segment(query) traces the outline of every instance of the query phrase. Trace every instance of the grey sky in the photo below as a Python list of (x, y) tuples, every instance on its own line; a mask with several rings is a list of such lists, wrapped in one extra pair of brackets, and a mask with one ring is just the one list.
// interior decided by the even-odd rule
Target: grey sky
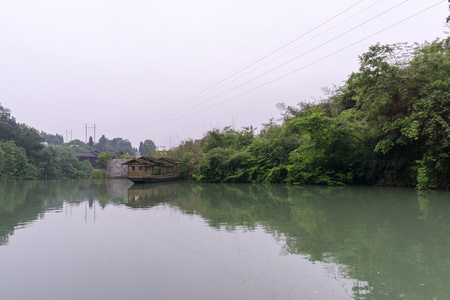
[[(85, 125), (97, 127), (96, 140), (104, 133), (109, 139), (120, 137), (130, 140), (135, 147), (144, 139), (152, 139), (157, 145), (171, 147), (188, 138), (200, 139), (207, 130), (230, 125), (237, 129), (251, 125), (258, 127), (273, 117), (280, 117), (275, 103), (284, 102), (290, 105), (322, 96), (321, 88), (341, 84), (358, 66), (358, 56), (375, 43), (418, 42), (430, 41), (443, 36), (445, 18), (449, 14), (447, 1), (420, 0), (296, 0), (160, 0), (0, 0), (0, 103), (11, 110), (17, 121), (49, 133), (69, 134), (68, 138), (85, 140)], [(386, 30), (390, 26), (410, 17), (411, 18)], [(93, 129), (88, 129), (88, 137), (94, 135)]]

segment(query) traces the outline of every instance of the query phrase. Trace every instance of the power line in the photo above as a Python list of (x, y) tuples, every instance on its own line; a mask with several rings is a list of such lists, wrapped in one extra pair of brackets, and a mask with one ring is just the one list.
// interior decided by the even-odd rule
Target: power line
[(169, 109), (175, 107), (179, 104), (184, 102), (187, 100), (191, 99), (200, 94), (201, 94), (210, 89), (231, 78), (252, 66), (258, 63), (271, 56), (277, 52), (285, 48), (296, 41), (317, 29), (328, 23), (332, 20), (336, 18), (364, 1), (365, 0), (360, 0), (344, 10), (311, 29), (304, 33), (299, 36), (295, 37), (294, 39), (270, 52), (259, 59), (250, 64), (243, 68), (233, 73), (225, 78), (198, 92), (192, 96), (177, 103), (168, 108)]
[[(409, 0), (404, 0), (403, 2), (399, 3), (375, 16), (369, 19), (334, 37), (315, 47), (279, 65), (248, 80), (221, 93), (207, 99), (190, 107), (190, 108), (186, 110), (192, 110), (192, 109), (197, 107), (237, 89), (266, 75), (294, 61), (295, 60), (308, 54), (347, 34), (356, 29), (364, 25), (402, 5), (406, 3)], [(155, 120), (150, 121), (152, 122), (163, 120), (160, 118)], [(174, 115), (186, 112), (185, 110), (174, 114)], [(138, 128), (144, 126), (144, 124), (138, 126)], [(236, 98), (237, 97), (232, 97), (232, 99)], [(218, 103), (223, 103), (222, 101)], [(214, 105), (210, 107), (217, 106)], [(239, 96), (243, 94), (239, 94)], [(243, 93), (246, 94), (246, 92)]]
[[(307, 7), (312, 3), (317, 1), (312, 0), (308, 3), (290, 15), (280, 22), (273, 26), (268, 30), (267, 30), (254, 39), (249, 42), (224, 58), (223, 58), (213, 65), (209, 67), (200, 74), (191, 79), (187, 81), (183, 84), (174, 89), (177, 90), (191, 82), (200, 77), (207, 72), (235, 55), (247, 47), (252, 44), (257, 40), (261, 38), (271, 31), (278, 27), (294, 16), (296, 15)], [(156, 115), (169, 110), (170, 109), (185, 101), (185, 99), (158, 112), (151, 115), (124, 125), (122, 126), (127, 126), (135, 124), (147, 119), (154, 115)], [(155, 100), (159, 100), (164, 96), (160, 96)], [(164, 94), (167, 95), (171, 93), (175, 90), (173, 90), (168, 93)], [(104, 131), (114, 131), (110, 129), (108, 129)], [(112, 129), (119, 128), (117, 127), (113, 127)], [(364, 1), (362, 0), (359, 2)], [(192, 96), (193, 97), (196, 95)]]
[(204, 111), (247, 94), (277, 81), (289, 76), (302, 70), (323, 60), (335, 55), (364, 41), (378, 34), (398, 25), (431, 9), (445, 1), (446, 0), (442, 0), (410, 16), (399, 21), (376, 32), (347, 46), (335, 51), (330, 54), (318, 59), (299, 68), (269, 81), (265, 82), (265, 83), (234, 96), (226, 99), (222, 101), (209, 106), (191, 113), (185, 115), (181, 117), (170, 120), (166, 120), (165, 122), (160, 122), (156, 125), (160, 125), (176, 121), (181, 119)]
[[(298, 40), (328, 23), (366, 0), (359, 0), (330, 18), (327, 19), (318, 25), (294, 38), (290, 41), (275, 49), (271, 51), (267, 54), (246, 66), (223, 79), (198, 92), (193, 95), (178, 102), (168, 107), (142, 119), (131, 122), (120, 127), (126, 127), (132, 125), (148, 119), (155, 115), (160, 115), (160, 114), (169, 110), (174, 107), (177, 107), (178, 105), (196, 97), (197, 96), (205, 92), (225, 81), (242, 72), (261, 61), (269, 57), (275, 53), (285, 48), (293, 43)], [(246, 47), (254, 41), (253, 41), (240, 48), (240, 49), (219, 62), (217, 65), (221, 62), (227, 59)], [(286, 18), (284, 21), (278, 24), (269, 30), (270, 31), (277, 27), (286, 21)], [(267, 31), (256, 39), (258, 39), (266, 34), (268, 31)], [(118, 127), (113, 127), (108, 131), (114, 131), (112, 130)], [(212, 68), (211, 66), (208, 70)]]
[[(320, 34), (316, 35), (309, 39), (281, 54), (275, 57), (268, 61), (267, 61), (260, 65), (252, 69), (248, 72), (240, 76), (235, 78), (227, 83), (228, 84), (239, 79), (264, 66), (272, 62), (286, 54), (296, 49), (301, 46), (302, 46), (311, 41), (322, 35), (332, 29), (333, 28), (328, 28), (320, 33)], [(384, 0), (381, 0), (364, 9), (349, 17), (334, 26), (338, 26), (352, 18), (369, 9), (381, 2)]]
[[(296, 46), (270, 60), (265, 62), (245, 73), (231, 80), (223, 85), (220, 85), (206, 94), (207, 95), (217, 90), (222, 87), (235, 81), (266, 65), (272, 62), (286, 54), (314, 39), (331, 30), (329, 27), (328, 29)], [(210, 87), (196, 94), (188, 99), (190, 99), (199, 94), (231, 78), (236, 75), (245, 70), (249, 67), (263, 60), (264, 59), (259, 59), (253, 63), (237, 72), (233, 73), (233, 75), (226, 78), (222, 80)], [(337, 26), (345, 22), (359, 14), (371, 8), (384, 0), (381, 0), (377, 2), (366, 8), (347, 18), (341, 22), (334, 26)], [(306, 54), (312, 51), (317, 49), (317, 47), (304, 54)], [(403, 1), (405, 2), (398, 4), (401, 5), (408, 0)], [(266, 58), (271, 55), (267, 55), (263, 58)], [(355, 29), (360, 26), (355, 27), (351, 30)], [(299, 58), (301, 56), (297, 56), (295, 59)], [(176, 106), (180, 102), (172, 106)], [(360, 24), (361, 27), (364, 23)], [(285, 65), (290, 62), (289, 60)], [(345, 34), (349, 32), (345, 32)], [(378, 16), (374, 17), (375, 18)], [(270, 72), (272, 71), (267, 71)]]

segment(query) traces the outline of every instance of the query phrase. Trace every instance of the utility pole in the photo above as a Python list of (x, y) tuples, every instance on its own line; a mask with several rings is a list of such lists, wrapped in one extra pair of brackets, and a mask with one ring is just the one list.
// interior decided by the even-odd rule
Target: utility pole
[[(72, 130), (70, 130), (71, 137), (69, 141), (68, 136), (68, 131), (66, 128), (66, 136), (65, 143), (67, 143), (73, 140), (72, 137)], [(63, 136), (64, 138), (64, 133)]]
[(96, 138), (96, 130), (99, 128), (95, 126), (97, 125), (95, 123), (93, 127), (88, 127), (87, 123), (86, 125), (85, 123), (85, 140), (87, 145), (88, 140), (87, 135), (88, 137), (88, 129), (94, 129), (94, 135), (93, 140), (95, 144)]

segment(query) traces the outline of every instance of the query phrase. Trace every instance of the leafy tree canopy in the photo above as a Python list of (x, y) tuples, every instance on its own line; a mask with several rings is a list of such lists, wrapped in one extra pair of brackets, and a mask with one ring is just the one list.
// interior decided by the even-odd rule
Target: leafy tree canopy
[(352, 74), (342, 87), (334, 88), (323, 101), (312, 103), (301, 103), (296, 107), (279, 104), (282, 116), (280, 125), (272, 120), (257, 135), (252, 127), (237, 131), (229, 127), (208, 131), (200, 148), (182, 146), (187, 152), (176, 151), (184, 174), (206, 181), (279, 182), (315, 184), (376, 184), (406, 186), (416, 186), (420, 188), (450, 188), (450, 38), (420, 45), (395, 44), (391, 45), (374, 45), (365, 53), (360, 56), (360, 69)]
[(112, 154), (109, 152), (103, 152), (101, 153), (100, 153), (96, 162), (99, 168), (104, 169), (108, 168), (107, 167), (107, 162), (112, 159)]
[(156, 149), (156, 145), (155, 144), (152, 140), (146, 139), (145, 141), (140, 143), (139, 150), (140, 154), (143, 156), (150, 156), (155, 153)]
[(46, 140), (54, 145), (62, 143), (62, 136), (40, 133), (35, 129), (24, 124), (17, 123), (14, 117), (12, 117), (10, 110), (0, 105), (0, 178), (13, 179), (26, 179), (43, 178), (52, 179), (75, 178), (89, 178), (92, 168), (88, 162), (80, 163), (72, 154), (73, 148), (61, 147), (56, 148), (52, 147), (45, 147), (41, 144)]
[(64, 140), (62, 135), (57, 134), (55, 135), (46, 133), (42, 133), (45, 139), (45, 142), (49, 145), (60, 145), (64, 144)]
[(129, 141), (125, 139), (121, 138), (115, 138), (112, 140), (110, 140), (103, 135), (102, 135), (98, 142), (99, 143), (94, 144), (94, 148), (100, 151), (107, 151), (119, 153), (122, 152), (132, 155), (136, 152), (136, 149), (134, 149)]

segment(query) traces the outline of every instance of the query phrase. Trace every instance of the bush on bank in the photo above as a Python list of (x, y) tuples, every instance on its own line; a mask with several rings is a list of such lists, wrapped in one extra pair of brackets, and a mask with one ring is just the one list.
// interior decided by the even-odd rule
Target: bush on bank
[(343, 86), (332, 91), (328, 97), (317, 103), (300, 103), (296, 108), (280, 104), (282, 118), (277, 122), (271, 120), (257, 133), (253, 127), (236, 130), (229, 127), (209, 131), (199, 144), (189, 140), (172, 151), (172, 155), (180, 160), (182, 173), (185, 177), (212, 182), (266, 182), (300, 184), (373, 184), (417, 187), (421, 189), (449, 189), (450, 182), (450, 38), (411, 47), (403, 44), (387, 45), (375, 45), (360, 57), (360, 70), (352, 74)]

